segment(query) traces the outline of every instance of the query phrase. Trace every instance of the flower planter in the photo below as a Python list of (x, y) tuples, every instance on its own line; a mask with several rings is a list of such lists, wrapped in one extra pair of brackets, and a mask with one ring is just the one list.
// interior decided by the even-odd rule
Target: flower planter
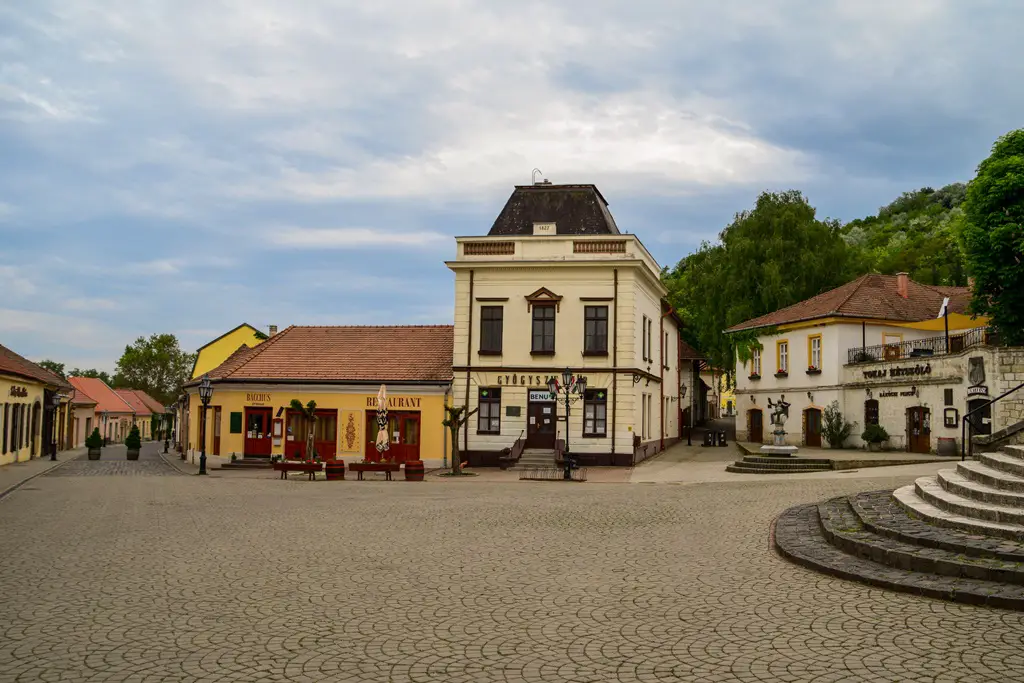
[(139, 449), (127, 449), (127, 460), (139, 460), (140, 451)]
[(869, 452), (881, 452), (881, 442), (868, 442), (867, 446)]
[(101, 448), (89, 448), (88, 451), (88, 456), (89, 460), (99, 460), (101, 456)]
[(748, 380), (755, 381), (759, 380), (761, 379), (761, 375), (757, 374), (753, 374), (748, 377)]
[(784, 378), (788, 377), (788, 372), (778, 372), (773, 375), (777, 378)]
[(414, 461), (407, 461), (405, 464), (405, 477), (406, 481), (423, 481), (424, 477), (424, 463), (420, 460), (416, 460)]
[(808, 368), (806, 372), (807, 375), (820, 375), (822, 371), (820, 370), (822, 369), (814, 368)]

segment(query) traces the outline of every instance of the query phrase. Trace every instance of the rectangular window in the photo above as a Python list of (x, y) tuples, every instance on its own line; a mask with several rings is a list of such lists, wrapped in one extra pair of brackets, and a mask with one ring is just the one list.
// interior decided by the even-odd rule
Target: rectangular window
[(10, 404), (5, 402), (3, 413), (2, 438), (2, 453), (6, 454), (8, 450), (9, 413)]
[(482, 306), (481, 310), (480, 333), (480, 354), (500, 354), (502, 350), (503, 328), (503, 306)]
[(585, 306), (585, 329), (584, 354), (602, 355), (607, 354), (608, 344), (608, 306)]
[(944, 391), (944, 406), (953, 406), (953, 389), (947, 387)]
[(808, 360), (809, 368), (820, 370), (821, 368), (821, 353), (822, 335), (815, 335), (810, 337), (809, 338), (809, 351)]
[(761, 376), (761, 350), (758, 348), (754, 348), (752, 351), (751, 361), (752, 367), (752, 375), (757, 376)]
[(500, 434), (501, 388), (482, 387), (479, 389), (478, 433), (485, 434)]
[(865, 425), (870, 425), (872, 424), (877, 425), (879, 422), (879, 404), (877, 400), (873, 399), (865, 400)]
[(665, 369), (670, 369), (670, 365), (666, 362), (669, 357), (669, 335), (667, 331), (664, 334), (664, 343), (662, 353), (662, 363)]
[(642, 320), (642, 326), (641, 330), (642, 334), (642, 360), (646, 362), (648, 357), (647, 322), (647, 317), (643, 315)]
[(652, 320), (648, 318), (647, 321), (647, 362), (653, 362), (653, 351)]
[(584, 420), (583, 437), (602, 437), (606, 436), (607, 408), (607, 393), (604, 389), (587, 390), (584, 396)]
[(555, 348), (555, 307), (548, 305), (534, 305), (533, 310), (532, 333), (532, 354), (554, 354)]
[(777, 341), (777, 369), (778, 373), (788, 373), (788, 341)]
[(640, 430), (640, 434), (641, 440), (646, 439), (646, 394), (642, 394), (641, 399), (641, 411)]

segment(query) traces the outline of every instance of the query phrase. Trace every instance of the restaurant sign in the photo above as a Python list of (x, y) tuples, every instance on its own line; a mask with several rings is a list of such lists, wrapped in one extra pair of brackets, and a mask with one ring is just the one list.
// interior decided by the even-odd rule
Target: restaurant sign
[(912, 366), (902, 367), (895, 367), (887, 369), (875, 369), (863, 371), (864, 379), (875, 379), (894, 378), (931, 375), (931, 368), (930, 363), (925, 363)]
[(23, 386), (11, 386), (9, 391), (9, 395), (13, 397), (27, 397), (29, 393), (27, 388)]
[(246, 403), (252, 405), (265, 405), (271, 403), (271, 393), (246, 393)]
[[(387, 408), (420, 408), (420, 403), (421, 399), (418, 397), (387, 396)], [(376, 408), (377, 404), (377, 396), (368, 396), (366, 399), (366, 408)]]

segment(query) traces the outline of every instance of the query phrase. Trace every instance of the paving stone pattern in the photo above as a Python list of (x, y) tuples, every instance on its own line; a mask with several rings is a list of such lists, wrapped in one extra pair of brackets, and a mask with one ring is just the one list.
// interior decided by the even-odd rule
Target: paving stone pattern
[(834, 681), (1024, 681), (1024, 614), (895, 593), (805, 570), (775, 555), (768, 536), (773, 518), (794, 504), (905, 484), (906, 480), (840, 479), (692, 485), (562, 484), (551, 482), (282, 482), (268, 473), (267, 478), (107, 476), (44, 476), (9, 495), (0, 509), (0, 683), (31, 681), (298, 681), (479, 682)]
[(57, 468), (45, 475), (51, 477), (114, 476), (159, 476), (178, 475), (182, 474), (165, 463), (158, 453), (159, 444), (153, 442), (143, 444), (139, 459), (134, 461), (127, 460), (126, 449), (122, 446), (111, 446), (103, 449), (100, 460), (93, 461), (85, 454), (68, 463)]

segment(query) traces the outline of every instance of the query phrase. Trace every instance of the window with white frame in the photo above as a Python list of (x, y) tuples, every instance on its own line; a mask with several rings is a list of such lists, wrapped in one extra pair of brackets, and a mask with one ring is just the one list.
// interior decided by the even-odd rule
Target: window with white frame
[(761, 349), (757, 348), (753, 348), (751, 353), (752, 375), (757, 376), (761, 376)]
[(815, 336), (810, 338), (810, 366), (816, 369), (821, 369), (821, 352), (822, 336)]
[(778, 342), (777, 349), (778, 373), (788, 373), (788, 341)]

